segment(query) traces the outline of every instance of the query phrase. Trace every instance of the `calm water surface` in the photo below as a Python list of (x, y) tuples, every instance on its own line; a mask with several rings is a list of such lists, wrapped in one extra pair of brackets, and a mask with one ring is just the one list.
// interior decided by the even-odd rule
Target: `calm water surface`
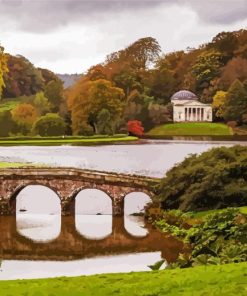
[[(27, 187), (20, 192), (16, 201), (17, 217), (8, 217), (0, 216), (0, 258), (2, 262), (0, 269), (0, 279), (38, 278), (47, 277), (84, 275), (112, 272), (125, 272), (150, 270), (149, 266), (162, 259), (166, 260), (162, 268), (165, 268), (167, 262), (174, 261), (183, 247), (182, 243), (171, 237), (162, 235), (150, 225), (146, 224), (143, 218), (131, 215), (136, 212), (142, 211), (145, 204), (150, 201), (149, 197), (142, 193), (133, 193), (125, 198), (125, 215), (122, 219), (112, 217), (112, 206), (110, 198), (104, 193), (94, 189), (81, 191), (76, 198), (76, 217), (61, 217), (60, 201), (57, 195), (46, 187), (36, 185)], [(5, 161), (42, 163), (57, 166), (62, 166), (128, 173), (158, 177), (163, 177), (166, 171), (192, 153), (200, 153), (213, 147), (226, 146), (237, 144), (245, 145), (245, 142), (236, 143), (228, 142), (221, 143), (207, 142), (187, 142), (151, 141), (144, 145), (115, 145), (91, 147), (62, 146), (54, 147), (0, 147), (0, 161)]]
[(164, 176), (165, 172), (177, 163), (182, 161), (188, 155), (194, 153), (200, 153), (214, 147), (229, 146), (236, 144), (246, 145), (247, 142), (204, 142), (176, 141), (154, 140), (147, 140), (147, 144), (133, 145), (126, 145), (88, 146), (73, 146), (39, 147), (32, 146), (24, 147), (0, 147), (0, 161), (8, 161), (25, 162), (42, 163), (57, 166), (61, 166), (81, 168), (126, 173), (130, 173), (158, 177)]

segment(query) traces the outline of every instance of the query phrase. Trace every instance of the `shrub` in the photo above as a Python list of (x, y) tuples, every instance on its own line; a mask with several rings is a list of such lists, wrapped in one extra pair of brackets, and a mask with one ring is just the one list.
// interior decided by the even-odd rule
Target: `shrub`
[(33, 128), (33, 132), (41, 136), (57, 136), (64, 135), (66, 129), (66, 125), (62, 118), (57, 114), (53, 113), (49, 113), (41, 117), (34, 123)]
[(139, 137), (143, 135), (144, 129), (141, 122), (137, 120), (130, 120), (132, 121), (128, 121), (127, 128), (128, 126), (128, 131), (129, 135), (139, 136), (137, 137)]
[(158, 198), (162, 203), (162, 207), (166, 209), (179, 209), (185, 211), (196, 211), (238, 206), (243, 206), (247, 204), (247, 147), (241, 146), (235, 146), (229, 148), (223, 147), (219, 148), (215, 148), (200, 155), (192, 155), (187, 158), (181, 163), (171, 169), (162, 180), (158, 188)]

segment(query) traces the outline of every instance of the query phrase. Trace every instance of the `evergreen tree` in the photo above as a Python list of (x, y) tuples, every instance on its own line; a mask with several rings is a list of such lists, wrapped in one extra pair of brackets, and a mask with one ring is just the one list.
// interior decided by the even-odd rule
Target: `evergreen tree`
[(242, 123), (242, 117), (244, 113), (245, 115), (247, 108), (247, 92), (244, 87), (243, 83), (237, 79), (231, 84), (231, 85), (227, 92), (226, 97), (225, 104), (223, 112), (223, 117), (226, 121), (230, 121), (233, 120), (239, 122), (237, 123)]

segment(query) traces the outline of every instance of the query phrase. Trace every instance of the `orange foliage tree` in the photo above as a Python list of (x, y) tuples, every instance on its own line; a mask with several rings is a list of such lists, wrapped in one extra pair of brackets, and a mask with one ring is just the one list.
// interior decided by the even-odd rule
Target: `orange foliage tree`
[(30, 104), (24, 103), (16, 106), (12, 111), (12, 116), (13, 120), (17, 123), (20, 128), (20, 130), (23, 134), (27, 134), (30, 131), (33, 124), (37, 118), (37, 114), (36, 109)]

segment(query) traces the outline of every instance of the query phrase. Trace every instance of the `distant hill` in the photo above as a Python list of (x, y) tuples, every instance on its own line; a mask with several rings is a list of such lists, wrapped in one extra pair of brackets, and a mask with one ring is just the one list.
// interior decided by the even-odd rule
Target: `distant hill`
[(64, 88), (67, 88), (71, 86), (77, 81), (79, 80), (79, 78), (83, 75), (81, 74), (55, 74), (63, 81), (64, 85)]

